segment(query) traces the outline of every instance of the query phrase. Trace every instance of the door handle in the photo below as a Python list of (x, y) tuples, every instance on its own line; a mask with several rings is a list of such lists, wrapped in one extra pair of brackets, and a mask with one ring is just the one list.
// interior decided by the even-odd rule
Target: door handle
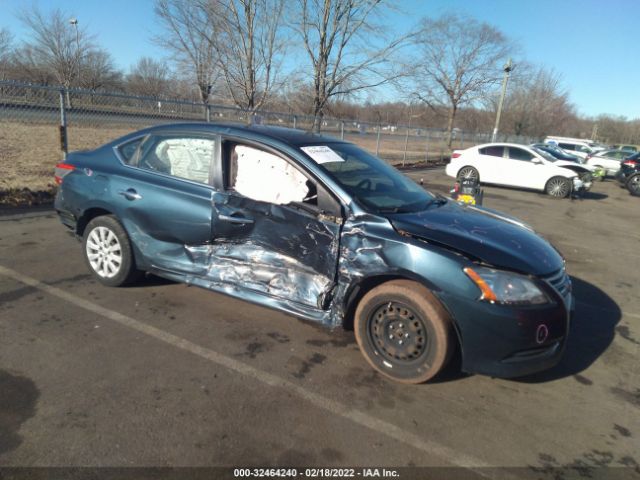
[(229, 215), (219, 214), (218, 217), (220, 220), (235, 224), (253, 224), (254, 220), (253, 219), (237, 216), (233, 216)]
[(136, 190), (130, 188), (130, 189), (125, 190), (121, 190), (117, 192), (118, 194), (123, 196), (129, 200), (138, 200), (142, 198), (142, 196), (135, 191)]

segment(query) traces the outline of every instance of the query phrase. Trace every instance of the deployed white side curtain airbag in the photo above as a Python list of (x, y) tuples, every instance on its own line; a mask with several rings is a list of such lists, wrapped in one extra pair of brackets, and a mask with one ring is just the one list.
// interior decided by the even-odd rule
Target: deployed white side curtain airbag
[(293, 202), (301, 202), (308, 194), (309, 190), (306, 184), (306, 177), (280, 157), (261, 150), (246, 146), (235, 146), (235, 152), (237, 156), (237, 173), (234, 188), (240, 194), (255, 200), (277, 204), (287, 204)]

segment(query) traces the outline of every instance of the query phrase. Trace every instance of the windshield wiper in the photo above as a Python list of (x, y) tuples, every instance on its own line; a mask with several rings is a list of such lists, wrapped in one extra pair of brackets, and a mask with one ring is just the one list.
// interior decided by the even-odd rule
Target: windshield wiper
[(440, 206), (445, 204), (449, 202), (449, 199), (441, 194), (437, 193), (436, 195), (435, 193), (435, 198), (429, 201), (424, 209), (428, 208), (433, 205)]

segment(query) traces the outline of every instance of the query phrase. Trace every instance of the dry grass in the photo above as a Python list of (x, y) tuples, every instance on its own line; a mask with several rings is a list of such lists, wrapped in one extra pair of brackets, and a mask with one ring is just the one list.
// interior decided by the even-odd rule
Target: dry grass
[[(45, 124), (32, 124), (2, 121), (0, 125), (0, 204), (29, 204), (49, 202), (55, 192), (55, 185), (53, 177), (54, 167), (62, 158), (59, 142), (59, 131), (57, 125)], [(92, 149), (137, 129), (141, 127), (107, 126), (101, 127), (69, 127), (68, 133), (69, 151)], [(395, 135), (383, 134), (381, 138), (379, 149), (380, 157), (394, 164), (402, 161), (405, 141), (404, 135)], [(409, 137), (406, 156), (407, 162), (424, 162), (427, 158), (427, 146), (425, 138)], [(376, 151), (376, 134), (346, 134), (345, 139), (361, 146), (371, 152)], [(449, 155), (449, 149), (441, 142), (433, 141), (429, 143), (428, 160), (435, 162)]]
[[(53, 125), (25, 124), (14, 122), (0, 122), (0, 204), (35, 203), (50, 201), (55, 188), (53, 175), (55, 166), (62, 158), (59, 141), (58, 127)], [(69, 130), (69, 150), (93, 149), (134, 129), (118, 128), (75, 127)]]

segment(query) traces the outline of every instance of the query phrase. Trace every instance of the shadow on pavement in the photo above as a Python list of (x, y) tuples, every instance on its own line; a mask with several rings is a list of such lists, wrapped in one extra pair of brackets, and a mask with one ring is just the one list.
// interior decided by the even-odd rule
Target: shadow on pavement
[(28, 378), (12, 374), (4, 370), (0, 370), (0, 456), (5, 453), (15, 450), (22, 442), (22, 438), (18, 433), (20, 428), (23, 423), (35, 415), (37, 399), (41, 395), (33, 381)]

